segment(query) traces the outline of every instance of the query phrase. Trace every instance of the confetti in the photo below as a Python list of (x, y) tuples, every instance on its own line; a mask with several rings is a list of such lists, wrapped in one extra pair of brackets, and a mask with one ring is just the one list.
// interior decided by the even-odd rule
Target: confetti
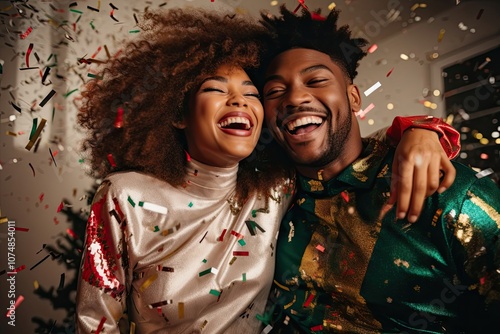
[(64, 206), (64, 202), (62, 200), (58, 207), (56, 212), (58, 212), (58, 213), (62, 210)]
[(155, 212), (166, 215), (168, 211), (169, 210), (165, 207), (155, 204), (147, 202), (140, 201), (138, 205), (143, 208), (147, 210)]
[(211, 289), (209, 293), (215, 296), (219, 297), (221, 294), (221, 292), (213, 289)]
[(369, 104), (363, 111), (363, 109), (358, 112), (355, 113), (355, 115), (360, 117), (362, 119), (364, 118), (366, 114), (374, 108), (374, 104), (372, 103)]
[(306, 308), (308, 307), (314, 298), (315, 296), (314, 294), (310, 294), (305, 302), (304, 301), (303, 307)]
[(156, 273), (146, 279), (141, 286), (139, 290), (142, 292), (146, 289), (158, 278), (158, 274)]
[(25, 148), (29, 151), (30, 151), (33, 146), (40, 135), (45, 125), (46, 121), (46, 120), (42, 118), (42, 119), (36, 130), (33, 135), (30, 139), (28, 143)]
[(94, 333), (95, 334), (99, 334), (103, 328), (104, 326), (104, 324), (107, 318), (104, 315), (101, 319), (99, 324), (97, 328)]
[(221, 234), (217, 240), (219, 241), (223, 241), (223, 239), (227, 230), (228, 229), (224, 229)]
[(41, 101), (39, 105), (40, 107), (44, 107), (47, 102), (56, 94), (56, 91), (55, 90), (51, 90), (45, 98)]
[(326, 248), (321, 245), (317, 245), (316, 248), (318, 251), (323, 252), (324, 252), (325, 249)]
[(216, 275), (218, 273), (218, 269), (213, 267), (210, 268), (205, 270), (199, 273), (199, 277), (201, 277), (211, 273)]
[(478, 21), (481, 17), (484, 11), (484, 9), (480, 9), (476, 17), (476, 18)]
[(264, 233), (265, 231), (261, 226), (254, 221), (248, 220), (244, 222), (245, 223), (252, 236), (256, 235), (256, 228), (260, 230), (260, 231)]
[(57, 167), (57, 164), (55, 160), (54, 155), (51, 149), (52, 148), (49, 148), (49, 152), (51, 156), (52, 160), (53, 161), (55, 166)]
[(482, 70), (491, 60), (492, 59), (488, 57), (487, 56), (485, 60), (478, 68), (478, 70)]
[(15, 227), (16, 232), (17, 231), (24, 232), (28, 232), (29, 230), (29, 228), (17, 227)]
[(249, 256), (249, 252), (247, 251), (233, 251), (233, 256)]
[(110, 152), (107, 156), (108, 161), (112, 167), (116, 167), (116, 163), (115, 162), (112, 154)]
[(150, 304), (147, 306), (151, 309), (159, 307), (166, 305), (172, 304), (173, 302), (173, 300), (169, 299), (171, 300), (166, 300), (151, 304)]
[(376, 51), (378, 48), (377, 44), (374, 44), (370, 46), (367, 51), (369, 52), (367, 53), (372, 53)]
[(479, 179), (492, 174), (494, 173), (493, 169), (489, 168), (486, 169), (481, 171), (475, 174), (476, 178), (478, 178)]
[(12, 308), (8, 308), (8, 312), (7, 312), (6, 316), (8, 319), (13, 312), (14, 314), (16, 309), (23, 301), (25, 296), (19, 295), (15, 302), (14, 307)]
[(64, 287), (65, 277), (65, 273), (62, 273), (60, 277), (59, 287), (58, 287), (57, 291), (62, 291)]
[(365, 96), (368, 96), (381, 86), (381, 83), (380, 82), (376, 82), (376, 83), (366, 90), (364, 93)]
[(30, 168), (32, 169), (33, 177), (35, 177), (35, 170), (32, 164), (30, 162), (29, 164)]
[(27, 38), (27, 37), (33, 30), (32, 26), (31, 28), (30, 26), (24, 33), (20, 35), (20, 39), (24, 39)]
[(441, 42), (443, 38), (445, 33), (445, 29), (441, 29), (439, 33), (437, 41), (438, 41), (439, 44)]
[(394, 67), (392, 68), (391, 69), (386, 75), (386, 77), (389, 77), (392, 73), (394, 69)]
[(237, 232), (233, 230), (231, 231), (231, 235), (232, 235), (238, 238), (244, 238), (244, 236)]
[(123, 115), (124, 109), (120, 107), (117, 110), (117, 114), (114, 123), (114, 127), (117, 128), (121, 128), (123, 125)]
[(185, 318), (184, 317), (184, 304), (183, 302), (179, 302), (178, 305), (178, 315), (179, 319)]
[(30, 68), (29, 63), (29, 58), (34, 46), (33, 43), (30, 43), (28, 48), (26, 52), (26, 59), (25, 57), (26, 67), (29, 68)]

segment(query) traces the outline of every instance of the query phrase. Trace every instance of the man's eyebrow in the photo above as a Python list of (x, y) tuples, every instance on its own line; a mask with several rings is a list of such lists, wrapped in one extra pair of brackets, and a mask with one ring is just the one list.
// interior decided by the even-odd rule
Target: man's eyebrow
[[(318, 70), (326, 70), (334, 74), (332, 70), (328, 67), (324, 65), (320, 64), (316, 65), (314, 65), (301, 70), (299, 73), (302, 75), (303, 74), (304, 74)], [(284, 78), (280, 75), (275, 74), (269, 76), (264, 80), (264, 84), (265, 84), (270, 81), (275, 80), (281, 80)]]

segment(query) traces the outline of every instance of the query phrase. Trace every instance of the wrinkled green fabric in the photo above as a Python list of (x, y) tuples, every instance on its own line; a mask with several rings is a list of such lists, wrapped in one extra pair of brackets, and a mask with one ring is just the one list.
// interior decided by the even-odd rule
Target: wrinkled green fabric
[(481, 326), (498, 326), (500, 322), (500, 262), (499, 258), (500, 240), (500, 189), (490, 178), (476, 178), (474, 170), (454, 162), (457, 176), (452, 186), (442, 194), (434, 194), (426, 200), (423, 212), (415, 224), (395, 219), (396, 207), (388, 208), (383, 205), (389, 199), (391, 167), (394, 151), (378, 141), (364, 141), (365, 148), (361, 157), (334, 179), (324, 182), (298, 176), (298, 191), (295, 203), (282, 221), (277, 248), (275, 282), (269, 304), (274, 332), (287, 333), (392, 333), (396, 332), (457, 333), (461, 331), (481, 333)]

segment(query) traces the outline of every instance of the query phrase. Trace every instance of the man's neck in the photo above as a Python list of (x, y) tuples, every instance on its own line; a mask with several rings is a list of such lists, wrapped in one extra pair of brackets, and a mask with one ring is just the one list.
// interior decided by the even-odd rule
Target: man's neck
[(305, 177), (318, 180), (324, 181), (328, 181), (336, 177), (356, 160), (361, 154), (363, 150), (363, 145), (360, 137), (358, 141), (357, 139), (354, 144), (346, 145), (345, 144), (345, 148), (338, 158), (324, 166), (318, 167), (313, 167), (301, 165), (302, 166), (296, 166), (298, 173)]

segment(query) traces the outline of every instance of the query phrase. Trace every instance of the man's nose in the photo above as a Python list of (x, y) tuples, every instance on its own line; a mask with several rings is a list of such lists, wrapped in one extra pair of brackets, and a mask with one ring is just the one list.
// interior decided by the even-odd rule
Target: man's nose
[(297, 107), (311, 102), (312, 97), (308, 90), (304, 87), (295, 85), (294, 86), (290, 86), (285, 95), (283, 102), (283, 107), (287, 110), (292, 109)]

